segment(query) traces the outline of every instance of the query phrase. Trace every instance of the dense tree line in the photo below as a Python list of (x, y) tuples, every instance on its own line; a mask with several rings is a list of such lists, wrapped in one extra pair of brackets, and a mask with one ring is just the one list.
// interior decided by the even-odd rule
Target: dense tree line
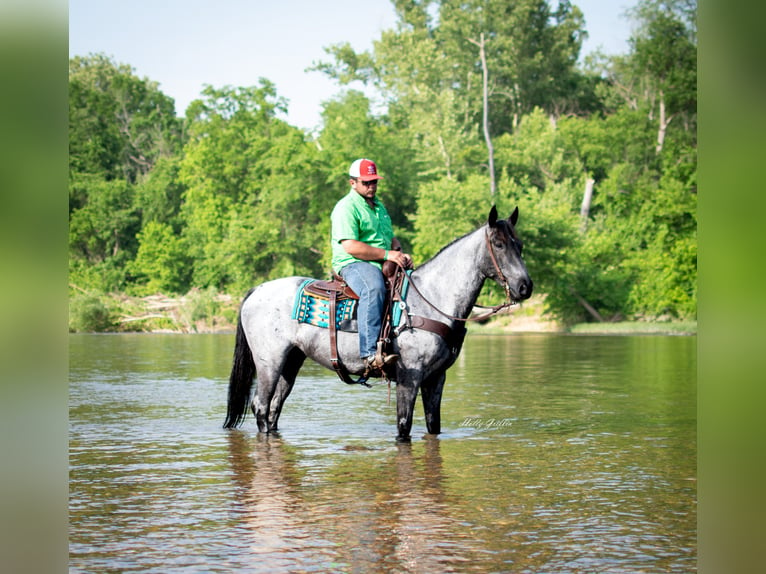
[[(353, 158), (375, 158), (386, 178), (379, 192), (389, 209), (398, 235), (420, 264), (455, 237), (481, 224), (493, 202), (505, 213), (519, 204), (527, 265), (552, 314), (565, 321), (696, 317), (696, 0), (642, 0), (632, 14), (635, 29), (627, 55), (595, 56), (578, 66), (585, 26), (581, 11), (568, 0), (557, 1), (555, 11), (545, 0), (393, 0), (398, 17), (396, 28), (382, 33), (371, 52), (357, 53), (346, 43), (326, 48), (329, 59), (311, 67), (334, 78), (343, 90), (323, 107), (321, 132), (309, 135), (279, 118), (287, 105), (267, 78), (250, 87), (207, 87), (180, 118), (154, 81), (138, 78), (130, 67), (98, 54), (70, 59), (70, 285), (91, 292), (183, 293), (195, 286), (239, 295), (261, 280), (296, 274), (323, 277), (329, 273), (329, 212), (347, 189), (346, 169)], [(381, 102), (372, 101), (354, 86), (360, 82), (375, 87)], [(492, 145), (491, 159), (481, 126), (485, 112)], [(497, 191), (491, 194), (489, 166), (494, 166)], [(480, 44), (488, 73), (484, 89)], [(485, 298), (499, 295), (489, 286)]]

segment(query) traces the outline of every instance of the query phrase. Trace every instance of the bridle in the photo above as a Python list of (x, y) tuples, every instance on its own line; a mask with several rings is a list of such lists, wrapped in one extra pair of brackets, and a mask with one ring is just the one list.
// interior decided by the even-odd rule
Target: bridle
[[(506, 302), (501, 308), (511, 305), (511, 301), (510, 286), (497, 261), (495, 253), (490, 240), (489, 228), (486, 229), (485, 236), (485, 242), (491, 258), (493, 265), (498, 276), (498, 280), (502, 283), (506, 297)], [(513, 235), (510, 236), (513, 240)]]
[[(504, 309), (512, 306), (517, 303), (512, 300), (509, 283), (502, 271), (498, 263), (490, 238), (489, 227), (485, 231), (485, 243), (499, 281), (502, 283), (506, 297), (505, 303), (492, 307), (474, 306), (482, 308), (489, 309), (489, 311), (481, 315), (465, 318), (457, 317), (449, 314), (439, 309), (424, 296), (410, 277), (409, 284), (421, 298), (434, 310), (443, 316), (449, 319), (462, 322), (473, 321), (482, 321)], [(511, 227), (510, 235), (513, 240), (518, 240)]]

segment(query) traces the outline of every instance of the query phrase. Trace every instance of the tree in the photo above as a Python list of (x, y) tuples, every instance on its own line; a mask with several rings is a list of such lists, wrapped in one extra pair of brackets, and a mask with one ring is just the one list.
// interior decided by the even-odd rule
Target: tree
[(319, 168), (316, 147), (306, 142), (303, 133), (275, 117), (276, 111), (284, 109), (284, 103), (277, 95), (273, 84), (263, 79), (259, 86), (246, 88), (204, 88), (204, 99), (193, 102), (187, 110), (190, 139), (181, 162), (179, 176), (186, 189), (181, 213), (185, 224), (183, 235), (193, 262), (193, 285), (200, 287), (214, 287), (221, 290), (244, 291), (257, 281), (283, 274), (318, 274), (321, 253), (316, 246), (316, 222), (310, 219), (312, 200), (323, 190), (324, 171)]
[(160, 293), (182, 293), (190, 287), (190, 273), (189, 260), (186, 247), (181, 239), (168, 224), (155, 221), (148, 221), (137, 235), (139, 246), (135, 260), (129, 263), (128, 270), (134, 277), (134, 282), (140, 286), (134, 290), (142, 294)]
[(575, 68), (583, 33), (582, 13), (567, 2), (560, 2), (554, 14), (544, 0), (528, 0), (512, 3), (501, 0), (437, 1), (401, 1), (394, 2), (399, 18), (396, 31), (386, 31), (374, 46), (374, 54), (357, 54), (347, 45), (333, 47), (327, 50), (335, 59), (335, 64), (321, 63), (313, 67), (346, 84), (355, 80), (375, 84), (389, 104), (388, 115), (393, 125), (407, 130), (421, 165), (428, 166), (430, 177), (460, 178), (487, 168), (487, 155), (481, 149), (479, 136), (483, 112), (482, 68), (480, 52), (471, 48), (471, 42), (485, 37), (485, 60), (491, 82), (487, 89), (490, 100), (488, 124), (492, 136), (510, 132), (518, 125), (521, 115), (539, 106), (553, 114), (565, 110), (564, 101), (572, 84), (583, 85)]
[(102, 173), (106, 179), (121, 178), (134, 184), (140, 176), (148, 173), (159, 158), (171, 156), (178, 151), (181, 143), (181, 123), (175, 115), (173, 100), (160, 91), (156, 82), (138, 78), (129, 66), (117, 63), (100, 54), (87, 57), (76, 57), (70, 60), (69, 73), (69, 93), (70, 169), (77, 172)]
[(125, 286), (127, 262), (134, 257), (138, 244), (136, 236), (140, 229), (142, 207), (136, 204), (136, 183), (144, 181), (157, 162), (171, 157), (180, 150), (181, 124), (175, 115), (172, 100), (160, 92), (155, 82), (136, 77), (129, 66), (115, 63), (103, 55), (70, 59), (69, 76), (69, 206), (70, 218), (69, 241), (71, 282), (107, 290), (121, 289)]
[(629, 41), (630, 53), (624, 56), (612, 58), (604, 67), (614, 94), (619, 95), (616, 99), (605, 93), (613, 101), (622, 101), (634, 110), (642, 111), (655, 126), (655, 140), (652, 145), (656, 154), (661, 154), (670, 130), (675, 126), (674, 137), (684, 139), (692, 145), (696, 145), (697, 68), (696, 23), (696, 0), (641, 0), (631, 14), (635, 24), (635, 30)]
[[(71, 211), (69, 223), (69, 239), (70, 269), (78, 270), (77, 260), (88, 266), (102, 269), (107, 274), (98, 280), (92, 279), (87, 281), (102, 289), (115, 290), (123, 287), (124, 277), (124, 266), (132, 257), (137, 246), (135, 236), (139, 229), (139, 218), (133, 206), (133, 187), (122, 179), (108, 180), (97, 174), (74, 174), (70, 182), (70, 198), (85, 197), (84, 205)], [(77, 281), (77, 272), (72, 280)]]

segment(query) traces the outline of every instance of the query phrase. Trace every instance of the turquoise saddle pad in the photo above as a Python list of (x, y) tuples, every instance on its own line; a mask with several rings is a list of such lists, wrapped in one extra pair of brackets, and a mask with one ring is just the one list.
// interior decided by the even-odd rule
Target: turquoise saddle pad
[[(323, 328), (328, 328), (330, 312), (329, 305), (329, 299), (306, 292), (305, 288), (318, 280), (308, 279), (302, 283), (297, 292), (291, 316), (294, 320)], [(336, 323), (338, 330), (350, 332), (358, 332), (356, 311), (358, 301), (354, 299), (344, 299), (336, 302)], [(393, 327), (397, 327), (401, 321), (402, 310), (405, 306), (403, 302), (394, 302), (391, 314)], [(409, 270), (401, 289), (402, 298), (405, 302), (409, 284)]]
[[(328, 329), (330, 312), (329, 299), (312, 294), (305, 291), (305, 287), (318, 280), (308, 279), (303, 282), (297, 292), (292, 312), (292, 319), (305, 323)], [(341, 331), (357, 332), (356, 309), (357, 299), (343, 299), (336, 302), (336, 324)]]

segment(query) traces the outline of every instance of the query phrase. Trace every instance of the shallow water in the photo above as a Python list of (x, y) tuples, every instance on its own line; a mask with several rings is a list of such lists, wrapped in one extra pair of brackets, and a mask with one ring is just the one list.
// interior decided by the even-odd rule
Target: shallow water
[(260, 435), (251, 416), (237, 432), (222, 429), (233, 340), (231, 335), (70, 335), (70, 572), (79, 572), (527, 572), (694, 572), (696, 567), (696, 337), (655, 336), (573, 336), (541, 334), (467, 337), (461, 356), (448, 373), (442, 408), (443, 435), (426, 436), (421, 405), (417, 409), (410, 445), (396, 444), (395, 393), (383, 385), (369, 389), (346, 386), (332, 373), (307, 362), (281, 415), (279, 435)]

